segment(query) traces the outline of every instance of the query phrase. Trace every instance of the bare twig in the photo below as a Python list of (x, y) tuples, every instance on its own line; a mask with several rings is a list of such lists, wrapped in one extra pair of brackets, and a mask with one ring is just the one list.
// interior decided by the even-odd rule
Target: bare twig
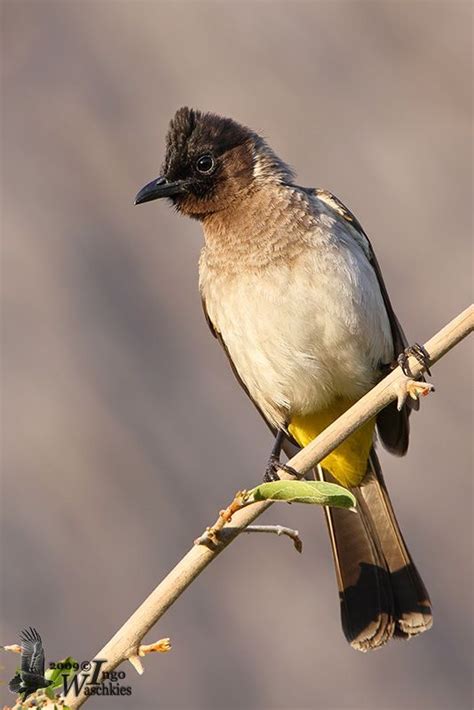
[(148, 654), (157, 652), (161, 653), (165, 653), (171, 650), (171, 644), (169, 638), (166, 638), (158, 640), (160, 641), (151, 644), (141, 645), (138, 650), (138, 655), (142, 657)]
[[(202, 571), (249, 525), (273, 504), (269, 501), (250, 505), (232, 514), (232, 525), (221, 523), (226, 534), (219, 537), (212, 546), (193, 545), (191, 549), (161, 582), (97, 655), (95, 659), (107, 659), (101, 669), (102, 673), (111, 671), (124, 661), (138, 655), (138, 650), (145, 635)], [(392, 401), (400, 398), (400, 392), (406, 390), (410, 380), (398, 367), (385, 378), (306, 447), (300, 451), (289, 461), (289, 465), (302, 475), (312, 468), (360, 426)], [(425, 344), (432, 363), (436, 362), (472, 331), (474, 324), (474, 307), (470, 306), (450, 322)], [(70, 691), (66, 699), (68, 706), (73, 710), (80, 707), (88, 697), (83, 689), (76, 698)], [(408, 362), (413, 378), (420, 377), (423, 367), (414, 357), (410, 357)], [(292, 477), (282, 472), (282, 479)]]
[(11, 652), (15, 653), (20, 654), (22, 650), (21, 646), (17, 644), (14, 644), (10, 645), (0, 646), (0, 650), (1, 649), (7, 652)]
[(270, 533), (279, 535), (286, 535), (292, 539), (296, 550), (301, 553), (302, 551), (303, 544), (298, 531), (281, 525), (249, 525), (241, 531), (244, 533)]

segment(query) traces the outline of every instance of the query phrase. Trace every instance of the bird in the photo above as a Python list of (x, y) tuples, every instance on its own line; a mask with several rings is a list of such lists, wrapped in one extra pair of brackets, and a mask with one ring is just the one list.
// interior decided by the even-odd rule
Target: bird
[[(180, 214), (199, 221), (205, 239), (199, 261), (199, 287), (204, 313), (211, 331), (223, 347), (235, 376), (275, 436), (264, 479), (275, 480), (281, 467), (281, 453), (304, 447), (386, 375), (397, 363), (406, 364), (407, 354), (413, 354), (428, 367), (426, 352), (417, 344), (410, 349), (387, 292), (373, 247), (357, 218), (336, 196), (326, 189), (298, 186), (294, 173), (261, 135), (232, 119), (183, 106), (171, 119), (166, 138), (165, 157), (160, 176), (144, 186), (136, 195), (135, 205), (166, 197)], [(431, 601), (399, 529), (375, 448), (376, 437), (390, 453), (402, 456), (408, 449), (410, 409), (419, 405), (408, 399), (399, 412), (394, 402), (354, 432), (320, 463), (313, 477), (335, 482), (351, 490), (356, 497), (358, 514), (337, 508), (324, 508), (335, 564), (343, 632), (353, 648), (363, 652), (381, 647), (392, 638), (412, 638), (432, 627)]]
[(22, 631), (20, 635), (21, 647), (21, 668), (12, 679), (9, 683), (9, 687), (10, 691), (16, 694), (24, 693), (23, 698), (23, 703), (28, 696), (42, 688), (48, 687), (53, 682), (44, 678), (45, 668), (45, 657), (41, 638), (38, 632), (35, 628), (31, 627)]

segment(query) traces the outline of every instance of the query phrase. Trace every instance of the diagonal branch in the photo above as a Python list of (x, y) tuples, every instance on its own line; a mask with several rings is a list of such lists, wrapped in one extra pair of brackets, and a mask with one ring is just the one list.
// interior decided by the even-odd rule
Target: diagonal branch
[[(124, 661), (136, 655), (144, 636), (156, 623), (192, 582), (242, 531), (271, 506), (271, 502), (253, 504), (233, 514), (231, 523), (223, 527), (225, 534), (213, 546), (195, 545), (160, 583), (97, 655), (95, 659), (106, 659), (100, 673), (111, 671)], [(409, 380), (398, 367), (385, 378), (288, 462), (291, 467), (303, 475), (325, 457), (354, 431), (392, 401), (397, 399)], [(424, 346), (430, 357), (431, 363), (435, 363), (472, 331), (474, 327), (474, 306), (469, 306), (427, 342)], [(74, 710), (82, 705), (88, 698), (83, 689), (76, 698), (71, 690), (65, 700), (68, 707)], [(422, 366), (414, 357), (410, 357), (408, 363), (414, 379), (422, 374)], [(282, 471), (282, 478), (292, 478)]]

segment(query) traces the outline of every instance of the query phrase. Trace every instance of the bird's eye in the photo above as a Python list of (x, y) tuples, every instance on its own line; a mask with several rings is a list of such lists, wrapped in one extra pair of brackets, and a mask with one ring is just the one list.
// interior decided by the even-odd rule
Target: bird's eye
[(196, 170), (202, 174), (208, 174), (212, 172), (215, 166), (214, 158), (211, 155), (207, 154), (199, 157), (196, 162)]

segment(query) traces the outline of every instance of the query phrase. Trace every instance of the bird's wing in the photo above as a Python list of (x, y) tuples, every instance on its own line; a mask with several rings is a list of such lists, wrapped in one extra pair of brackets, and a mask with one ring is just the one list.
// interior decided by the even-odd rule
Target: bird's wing
[[(323, 189), (312, 189), (308, 191), (314, 195), (341, 218), (351, 225), (366, 247), (368, 259), (376, 275), (388, 317), (393, 341), (393, 361), (407, 346), (408, 342), (392, 306), (373, 247), (360, 223), (353, 213), (332, 193)], [(380, 437), (383, 443), (388, 450), (397, 455), (404, 455), (408, 447), (409, 433), (409, 424), (408, 417), (411, 409), (418, 409), (419, 403), (411, 399), (399, 413), (396, 404), (392, 403), (382, 410), (377, 417), (377, 424)]]
[(351, 225), (367, 244), (369, 255), (369, 260), (375, 272), (388, 316), (392, 335), (394, 351), (393, 356), (394, 360), (407, 347), (408, 342), (401, 326), (396, 316), (391, 303), (374, 250), (371, 243), (361, 225), (355, 216), (337, 197), (327, 190), (321, 189), (314, 189), (313, 192), (317, 197)]
[(41, 637), (35, 628), (31, 627), (22, 631), (20, 635), (22, 651), (21, 654), (21, 671), (26, 672), (44, 675), (44, 670), (45, 660)]

